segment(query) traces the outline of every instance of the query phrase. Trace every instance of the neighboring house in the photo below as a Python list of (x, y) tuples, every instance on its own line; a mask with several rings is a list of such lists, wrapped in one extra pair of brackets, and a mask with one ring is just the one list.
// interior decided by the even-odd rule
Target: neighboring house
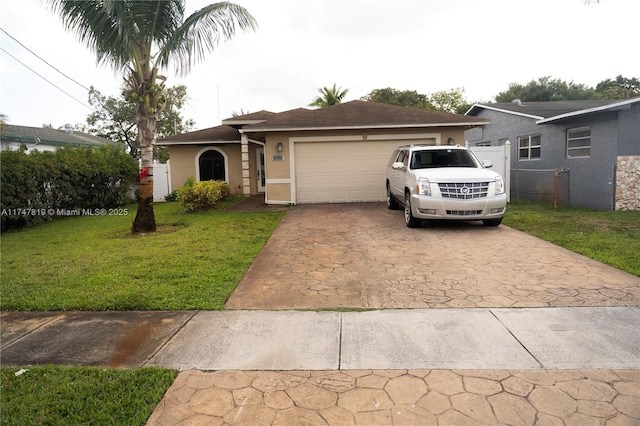
[(504, 144), (508, 139), (511, 143), (511, 196), (518, 196), (513, 192), (517, 190), (522, 197), (547, 200), (553, 191), (548, 184), (543, 188), (536, 186), (543, 178), (556, 170), (563, 173), (566, 184), (566, 196), (570, 204), (604, 210), (640, 210), (640, 97), (624, 100), (564, 101), (546, 102), (523, 102), (476, 104), (466, 114), (485, 119), (491, 123), (487, 126), (466, 130), (465, 137), (471, 147)]
[(224, 120), (220, 126), (161, 139), (156, 142), (169, 148), (171, 162), (171, 187), (178, 188), (191, 176), (197, 181), (214, 179), (227, 181), (233, 193), (248, 195), (265, 193), (266, 204), (291, 204), (383, 201), (385, 197), (385, 169), (391, 153), (400, 145), (413, 144), (464, 144), (464, 131), (472, 127), (488, 124), (487, 119), (415, 108), (411, 108), (361, 101), (353, 101), (319, 109), (297, 109), (280, 113), (263, 111)]
[(60, 130), (49, 128), (21, 126), (6, 124), (2, 133), (1, 138), (0, 150), (19, 149), (21, 145), (26, 147), (27, 151), (35, 150), (42, 151), (51, 151), (64, 146), (72, 146), (95, 147), (101, 145), (115, 143), (109, 140), (84, 133), (76, 131), (70, 126), (66, 126), (66, 130)]

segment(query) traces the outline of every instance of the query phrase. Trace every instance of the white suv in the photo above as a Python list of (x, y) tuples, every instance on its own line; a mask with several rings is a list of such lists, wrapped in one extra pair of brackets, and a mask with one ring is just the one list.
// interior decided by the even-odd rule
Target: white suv
[(440, 145), (436, 146), (412, 145), (400, 147), (394, 151), (388, 164), (386, 176), (387, 203), (388, 209), (397, 209), (402, 203), (405, 211), (405, 222), (408, 227), (419, 227), (422, 219), (482, 220), (485, 225), (498, 226), (501, 222), (506, 209), (507, 199), (502, 175), (487, 169), (493, 165), (487, 160), (481, 163), (467, 147)]

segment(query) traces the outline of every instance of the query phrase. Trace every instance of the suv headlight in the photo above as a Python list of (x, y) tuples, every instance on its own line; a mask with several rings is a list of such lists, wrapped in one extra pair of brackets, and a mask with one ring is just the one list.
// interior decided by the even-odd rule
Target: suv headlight
[(501, 176), (497, 176), (495, 180), (495, 193), (496, 195), (501, 194), (505, 192), (504, 182), (502, 177)]
[(430, 183), (428, 179), (426, 178), (419, 178), (416, 187), (416, 193), (420, 195), (424, 195), (431, 196), (431, 192)]

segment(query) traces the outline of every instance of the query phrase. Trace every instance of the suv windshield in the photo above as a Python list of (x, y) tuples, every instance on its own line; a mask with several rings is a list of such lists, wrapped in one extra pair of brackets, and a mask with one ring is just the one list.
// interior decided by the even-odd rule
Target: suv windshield
[(479, 166), (471, 153), (465, 150), (453, 149), (443, 149), (441, 150), (434, 150), (414, 151), (411, 160), (411, 169), (433, 168), (448, 167), (468, 167), (475, 168)]

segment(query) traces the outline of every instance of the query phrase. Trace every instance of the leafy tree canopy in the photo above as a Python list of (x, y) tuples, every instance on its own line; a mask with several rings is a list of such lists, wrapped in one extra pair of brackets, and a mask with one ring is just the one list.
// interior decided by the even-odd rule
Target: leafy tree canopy
[[(140, 144), (137, 136), (138, 132), (135, 116), (135, 111), (138, 106), (136, 102), (124, 96), (120, 97), (107, 97), (92, 86), (89, 95), (89, 103), (95, 111), (87, 117), (88, 133), (114, 141), (125, 144), (128, 152), (136, 159), (140, 159)], [(196, 125), (192, 119), (185, 120), (180, 113), (187, 99), (187, 88), (183, 84), (163, 90), (163, 94), (166, 100), (164, 108), (158, 112), (157, 129), (157, 134), (159, 138), (165, 137), (189, 131)], [(164, 162), (169, 158), (166, 148), (155, 146), (154, 151), (154, 159)]]
[(464, 97), (464, 88), (459, 88), (451, 89), (447, 91), (439, 91), (429, 95), (421, 94), (414, 90), (406, 90), (402, 91), (388, 87), (381, 89), (375, 89), (360, 99), (364, 101), (382, 103), (400, 106), (422, 108), (447, 112), (463, 114), (470, 108), (471, 104), (466, 101)]
[(626, 79), (620, 75), (614, 80), (608, 79), (598, 84), (595, 89), (585, 85), (572, 82), (567, 82), (560, 79), (554, 79), (550, 76), (541, 77), (537, 81), (533, 80), (525, 85), (517, 83), (511, 83), (506, 91), (501, 92), (495, 97), (496, 102), (509, 102), (515, 99), (528, 102), (541, 101), (584, 100), (607, 99), (625, 99), (640, 95), (640, 85), (637, 78)]

